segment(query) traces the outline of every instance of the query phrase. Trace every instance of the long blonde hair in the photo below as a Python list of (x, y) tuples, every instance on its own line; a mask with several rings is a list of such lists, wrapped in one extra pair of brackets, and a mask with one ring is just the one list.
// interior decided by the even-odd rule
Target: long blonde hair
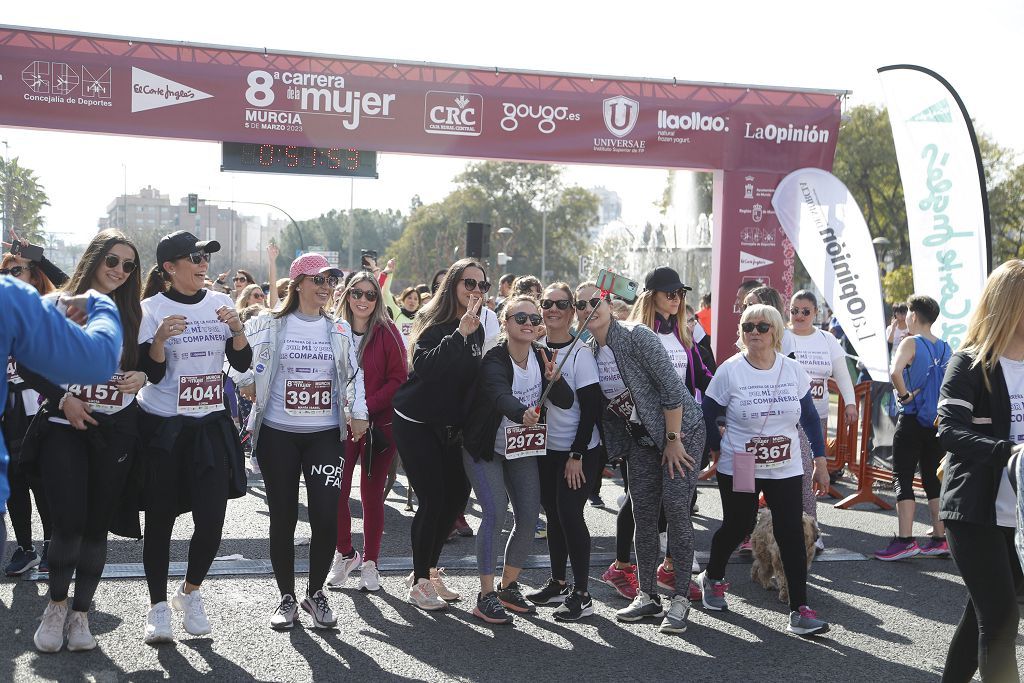
[(362, 367), (363, 356), (366, 349), (376, 333), (379, 327), (386, 328), (390, 326), (390, 319), (387, 313), (386, 303), (383, 298), (383, 294), (377, 278), (369, 271), (359, 271), (352, 276), (339, 299), (339, 309), (336, 316), (342, 318), (352, 325), (355, 316), (352, 311), (349, 295), (355, 284), (362, 282), (369, 282), (377, 296), (376, 305), (369, 318), (367, 330), (363, 335), (357, 352), (358, 362)]
[[(641, 323), (655, 331), (656, 315), (654, 300), (655, 291), (646, 290), (639, 294), (631, 310), (627, 320)], [(674, 320), (677, 337), (685, 349), (689, 350), (694, 346), (689, 329), (685, 323), (685, 317), (679, 314), (685, 310), (685, 301), (680, 301), (680, 309), (676, 314), (669, 316), (669, 320)]]
[[(974, 354), (972, 368), (984, 363), (985, 369), (990, 369), (1011, 343), (1024, 312), (1024, 260), (1014, 260), (1004, 263), (992, 272), (987, 280), (979, 301), (971, 317), (966, 337), (959, 350)], [(983, 372), (986, 385), (990, 389), (988, 374)]]

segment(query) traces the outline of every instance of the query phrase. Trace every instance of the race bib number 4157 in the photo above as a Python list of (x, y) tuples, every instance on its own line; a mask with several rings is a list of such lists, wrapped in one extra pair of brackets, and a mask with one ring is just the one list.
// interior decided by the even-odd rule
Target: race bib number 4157
[(186, 375), (179, 378), (177, 410), (179, 414), (206, 412), (223, 407), (223, 384), (221, 372), (203, 375)]

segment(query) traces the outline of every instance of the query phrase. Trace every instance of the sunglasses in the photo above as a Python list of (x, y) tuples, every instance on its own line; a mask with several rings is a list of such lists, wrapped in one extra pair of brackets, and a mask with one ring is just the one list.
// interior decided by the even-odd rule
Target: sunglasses
[(748, 323), (742, 323), (741, 328), (744, 333), (750, 333), (756, 329), (759, 334), (766, 334), (772, 330), (772, 325), (766, 322), (754, 323), (746, 322)]
[(30, 264), (29, 266), (24, 266), (18, 265), (8, 269), (9, 268), (0, 269), (0, 275), (11, 275), (14, 277), (18, 277), (26, 270), (30, 271), (34, 270), (34, 264)]
[(261, 300), (265, 299), (265, 295), (261, 292), (255, 292), (249, 297), (252, 299)]
[(506, 316), (506, 320), (512, 319), (517, 325), (526, 325), (529, 320), (530, 325), (537, 326), (542, 323), (542, 316), (538, 314), (529, 314), (522, 312), (517, 313)]
[(234, 282), (248, 282), (247, 278), (243, 276), (235, 276), (233, 279)]
[(365, 297), (368, 302), (375, 302), (378, 298), (377, 292), (373, 290), (363, 290), (354, 288), (349, 291), (349, 295), (352, 299), (359, 300)]
[(543, 310), (549, 310), (553, 306), (562, 311), (569, 309), (574, 303), (568, 299), (564, 300), (556, 300), (544, 299), (540, 301), (540, 305)]
[(338, 285), (339, 279), (337, 276), (314, 275), (310, 278), (315, 286), (322, 286), (327, 283), (332, 289)]
[(197, 251), (189, 254), (178, 257), (180, 259), (187, 259), (192, 263), (197, 265), (204, 261), (209, 263), (211, 259), (211, 254), (203, 251)]
[(467, 291), (473, 291), (477, 289), (482, 293), (486, 293), (491, 288), (491, 283), (487, 281), (478, 281), (472, 278), (464, 278), (459, 281), (463, 282)]
[(107, 254), (104, 258), (104, 262), (107, 268), (116, 268), (120, 263), (122, 271), (126, 274), (130, 274), (136, 269), (137, 265), (136, 261), (121, 258), (113, 254)]
[(811, 315), (812, 311), (810, 308), (797, 308), (795, 307), (790, 309), (791, 315), (798, 315), (807, 316)]
[(673, 301), (679, 299), (684, 298), (687, 290), (683, 289), (678, 290), (670, 292), (662, 292), (668, 300)]
[(592, 308), (597, 308), (603, 299), (596, 297), (589, 300), (580, 300), (575, 302), (575, 306), (578, 311), (582, 311), (586, 309), (588, 305)]

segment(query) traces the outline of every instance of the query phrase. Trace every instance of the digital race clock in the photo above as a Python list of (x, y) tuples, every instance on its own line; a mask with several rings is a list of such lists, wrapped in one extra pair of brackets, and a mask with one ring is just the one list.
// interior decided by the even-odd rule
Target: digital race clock
[(237, 171), (353, 177), (377, 178), (377, 152), (340, 147), (311, 147), (287, 145), (222, 142), (222, 171)]

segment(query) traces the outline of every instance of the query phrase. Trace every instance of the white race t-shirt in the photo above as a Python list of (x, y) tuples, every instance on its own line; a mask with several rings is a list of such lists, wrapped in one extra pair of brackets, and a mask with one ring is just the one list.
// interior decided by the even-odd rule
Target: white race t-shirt
[(796, 350), (795, 336), (791, 330), (787, 328), (784, 328), (782, 343), (782, 354), (785, 356), (791, 356)]
[(820, 330), (816, 330), (809, 335), (792, 334), (795, 351), (795, 357), (810, 377), (811, 383), (811, 394), (820, 418), (825, 420), (829, 414), (829, 402), (828, 381), (836, 367), (840, 372), (846, 372), (845, 353), (836, 338), (832, 335)]
[(720, 365), (705, 395), (726, 408), (726, 430), (722, 440), (718, 470), (728, 475), (733, 475), (733, 456), (735, 452), (753, 451), (755, 455), (755, 478), (780, 479), (803, 475), (802, 455), (797, 427), (801, 413), (800, 401), (810, 388), (810, 378), (797, 361), (778, 354), (771, 369), (761, 370), (752, 366), (743, 354), (736, 354)]
[(304, 320), (291, 313), (283, 319), (283, 333), (279, 339), (278, 366), (272, 379), (264, 422), (274, 428), (302, 433), (324, 430), (339, 427), (338, 407), (339, 385), (330, 337), (331, 323), (327, 318), (320, 317), (313, 321)]
[[(513, 368), (513, 377), (512, 392), (516, 399), (529, 408), (537, 405), (542, 393), (542, 377), (540, 367), (535, 354), (531, 348), (528, 356), (527, 368), (523, 369), (513, 361), (510, 361)], [(495, 437), (494, 449), (496, 454), (505, 455), (506, 447), (505, 428), (519, 425), (504, 416)]]
[(598, 376), (602, 392), (607, 399), (611, 400), (619, 396), (627, 390), (623, 381), (611, 348), (607, 345), (599, 348), (596, 360), (598, 368)]
[(498, 336), (500, 332), (500, 325), (497, 316), (494, 311), (485, 305), (482, 305), (480, 313), (481, 325), (484, 331), (484, 347), (483, 352), (485, 353), (496, 345)]
[(894, 352), (904, 338), (910, 335), (909, 327), (900, 328), (895, 323), (891, 323), (886, 329), (886, 339), (891, 332), (893, 335), (892, 347)]
[(675, 334), (662, 334), (658, 333), (657, 337), (666, 350), (673, 365), (681, 381), (685, 384), (687, 379), (688, 357), (687, 353), (681, 342)]
[[(1015, 445), (1024, 443), (1024, 361), (1014, 361), (1001, 356), (1000, 362), (1007, 385), (1010, 401), (1010, 439)], [(996, 524), (1002, 527), (1016, 527), (1017, 498), (1010, 484), (1007, 468), (1003, 468), (996, 500)]]
[[(599, 383), (598, 366), (590, 348), (578, 342), (571, 359), (562, 366), (562, 375), (575, 394), (572, 408), (562, 409), (550, 404), (547, 409), (547, 442), (550, 450), (569, 451), (576, 436), (580, 419), (580, 405), (575, 393), (580, 388)], [(599, 441), (599, 434), (595, 425), (587, 450), (597, 447)]]
[(177, 303), (161, 293), (142, 301), (143, 317), (140, 326), (139, 343), (151, 342), (163, 319), (170, 315), (184, 315), (187, 321), (186, 332), (169, 338), (165, 344), (166, 354), (166, 374), (158, 384), (147, 384), (138, 394), (139, 405), (149, 414), (169, 417), (181, 414), (188, 417), (200, 417), (223, 409), (223, 369), (226, 343), (231, 337), (229, 326), (218, 320), (216, 310), (224, 306), (234, 309), (233, 301), (226, 295), (218, 292), (206, 291), (203, 300), (194, 304)]

